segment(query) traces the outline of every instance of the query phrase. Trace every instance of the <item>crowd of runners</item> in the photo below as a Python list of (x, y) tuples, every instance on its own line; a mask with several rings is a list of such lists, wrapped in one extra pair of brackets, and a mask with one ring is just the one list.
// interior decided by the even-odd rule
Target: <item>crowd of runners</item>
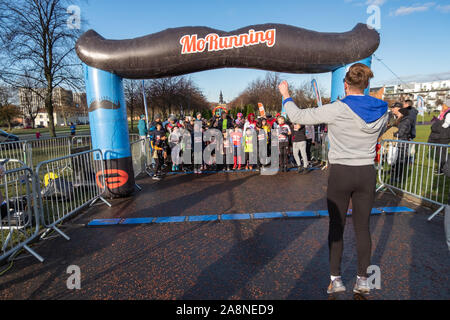
[[(192, 171), (197, 174), (207, 171), (258, 170), (263, 166), (259, 157), (252, 161), (251, 155), (257, 148), (256, 144), (261, 145), (261, 140), (265, 141), (267, 148), (267, 156), (271, 156), (271, 149), (275, 146), (279, 148), (279, 162), (281, 171), (287, 171), (293, 168), (303, 174), (309, 172), (312, 167), (318, 164), (318, 160), (312, 151), (320, 139), (321, 126), (304, 125), (290, 122), (280, 114), (256, 117), (254, 113), (250, 113), (245, 117), (241, 112), (234, 118), (228, 112), (216, 113), (211, 119), (204, 119), (201, 113), (181, 118), (171, 115), (165, 121), (158, 113), (147, 128), (143, 115), (138, 125), (140, 137), (150, 137), (154, 171), (154, 179), (159, 180), (165, 172)], [(216, 143), (215, 137), (205, 142), (201, 135), (210, 129), (215, 129), (221, 132), (223, 140), (213, 152), (211, 159), (204, 159), (199, 163), (194, 162), (194, 151), (190, 163), (184, 163), (180, 161), (174, 161), (172, 150), (180, 150), (180, 159), (185, 151), (193, 151), (195, 143), (201, 143), (202, 153), (208, 145)], [(225, 159), (228, 151), (232, 153), (231, 163)], [(185, 140), (186, 136), (190, 137), (190, 141)], [(195, 129), (202, 134), (195, 134)], [(272, 138), (275, 133), (277, 140)], [(223, 157), (220, 162), (217, 157)]]

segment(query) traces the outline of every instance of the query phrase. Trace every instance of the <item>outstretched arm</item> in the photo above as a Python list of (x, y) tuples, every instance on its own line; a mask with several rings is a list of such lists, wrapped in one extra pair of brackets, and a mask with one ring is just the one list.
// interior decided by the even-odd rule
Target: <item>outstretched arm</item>
[(279, 86), (279, 90), (283, 97), (283, 105), (285, 106), (286, 112), (290, 120), (294, 123), (300, 123), (306, 125), (313, 125), (325, 123), (327, 124), (332, 123), (337, 116), (339, 111), (337, 107), (332, 104), (328, 104), (318, 108), (300, 109), (298, 108), (291, 97), (290, 97), (288, 85), (286, 81), (283, 81)]

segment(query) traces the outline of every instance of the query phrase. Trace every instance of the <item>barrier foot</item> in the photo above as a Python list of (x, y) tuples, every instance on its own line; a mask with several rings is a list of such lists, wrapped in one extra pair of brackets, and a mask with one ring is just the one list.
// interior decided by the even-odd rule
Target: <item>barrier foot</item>
[(142, 190), (142, 186), (141, 188), (138, 184), (135, 184), (136, 188), (140, 191)]
[(8, 234), (8, 236), (6, 238), (2, 247), (2, 251), (6, 251), (7, 246), (12, 237), (12, 233), (11, 230)]
[(383, 183), (381, 186), (376, 189), (376, 193), (384, 189), (385, 187), (385, 186)]
[(38, 254), (36, 252), (26, 245), (24, 245), (23, 248), (33, 256), (40, 262), (42, 263), (44, 260), (44, 258)]
[(68, 236), (63, 232), (55, 226), (52, 227), (52, 228), (63, 237), (67, 240), (69, 241), (70, 239), (70, 237)]
[(398, 196), (397, 195), (391, 188), (387, 187), (387, 188), (394, 196)]
[(145, 172), (149, 177), (152, 177), (153, 175), (150, 170), (149, 171), (146, 167)]
[(108, 207), (112, 207), (112, 206), (107, 200), (100, 196), (99, 196), (98, 200), (99, 199), (105, 203)]
[(93, 200), (92, 201), (89, 205), (89, 207), (93, 206), (99, 199), (103, 201), (107, 206), (111, 207), (112, 205), (105, 199), (101, 196), (99, 196)]
[(445, 208), (445, 206), (442, 206), (431, 215), (429, 217), (427, 220), (427, 221), (431, 221), (435, 216)]

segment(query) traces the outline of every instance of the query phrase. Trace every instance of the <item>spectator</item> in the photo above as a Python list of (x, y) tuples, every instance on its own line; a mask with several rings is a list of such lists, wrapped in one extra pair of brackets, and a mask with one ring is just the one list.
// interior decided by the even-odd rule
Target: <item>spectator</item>
[[(436, 121), (434, 121), (431, 127), (431, 131), (428, 139), (428, 143), (442, 144), (446, 145), (450, 143), (450, 98), (448, 98), (442, 106), (442, 110), (439, 116)], [(436, 174), (442, 174), (442, 169), (446, 161), (448, 152), (447, 148), (440, 148), (439, 154), (436, 154), (436, 159), (438, 162), (440, 158), (440, 164)]]
[[(397, 118), (396, 123), (393, 125), (399, 129), (394, 135), (399, 140), (409, 141), (411, 137), (412, 121), (409, 117), (409, 112), (407, 108), (394, 108), (393, 111)], [(409, 159), (409, 149), (408, 144), (402, 143), (398, 145), (398, 149), (397, 158), (395, 163), (393, 167), (394, 173), (391, 177), (391, 183), (395, 184), (401, 183), (403, 175), (405, 166)]]
[(76, 132), (76, 127), (74, 123), (72, 121), (70, 124), (70, 128), (71, 136), (75, 136)]
[(409, 116), (409, 110), (406, 108), (394, 108), (393, 111), (396, 115), (397, 119), (394, 125), (398, 128), (398, 132), (393, 135), (400, 140), (402, 140), (407, 141), (411, 139), (412, 135), (413, 122)]
[(147, 126), (145, 118), (145, 115), (141, 115), (138, 124), (138, 130), (140, 138), (140, 139), (144, 139), (146, 138), (148, 133)]
[(36, 131), (35, 136), (36, 134), (36, 139), (40, 139), (41, 133), (38, 131)]
[(411, 137), (410, 139), (412, 140), (416, 138), (416, 126), (418, 111), (413, 107), (413, 103), (412, 101), (408, 99), (403, 103), (403, 108), (408, 110), (409, 111), (408, 116), (410, 118), (411, 122)]

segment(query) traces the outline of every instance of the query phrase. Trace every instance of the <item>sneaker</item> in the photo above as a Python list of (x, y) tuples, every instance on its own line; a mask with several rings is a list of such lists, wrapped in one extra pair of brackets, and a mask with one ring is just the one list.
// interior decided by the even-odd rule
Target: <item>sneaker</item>
[(355, 285), (352, 292), (362, 294), (367, 294), (370, 292), (370, 288), (368, 284), (368, 281), (366, 277), (357, 277)]
[(342, 281), (341, 277), (339, 277), (332, 281), (331, 281), (327, 289), (327, 293), (329, 294), (341, 292), (344, 292), (346, 289)]
[(158, 180), (157, 181), (161, 180), (161, 178), (159, 176), (155, 175), (151, 178), (154, 180)]

